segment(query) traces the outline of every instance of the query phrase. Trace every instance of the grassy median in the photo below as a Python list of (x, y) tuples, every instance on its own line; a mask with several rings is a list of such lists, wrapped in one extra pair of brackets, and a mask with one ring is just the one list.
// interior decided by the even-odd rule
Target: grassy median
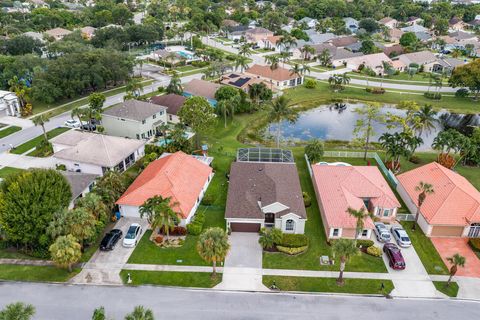
[(211, 273), (205, 272), (178, 272), (156, 271), (125, 270), (124, 270), (122, 270), (120, 274), (123, 282), (127, 284), (128, 273), (130, 273), (132, 282), (131, 285), (159, 285), (170, 286), (187, 287), (210, 288), (214, 287), (222, 281), (222, 274), (217, 274), (216, 278), (212, 278)]

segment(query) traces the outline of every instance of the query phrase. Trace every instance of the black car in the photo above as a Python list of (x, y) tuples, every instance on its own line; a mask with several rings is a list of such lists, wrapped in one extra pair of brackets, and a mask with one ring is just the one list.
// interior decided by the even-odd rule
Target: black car
[(101, 242), (100, 246), (100, 250), (105, 251), (113, 250), (117, 242), (121, 239), (122, 235), (122, 231), (118, 229), (113, 229), (105, 235)]
[(96, 125), (92, 123), (93, 124), (89, 123), (85, 123), (87, 124), (83, 124), (82, 127), (83, 130), (91, 131), (95, 131), (96, 129)]

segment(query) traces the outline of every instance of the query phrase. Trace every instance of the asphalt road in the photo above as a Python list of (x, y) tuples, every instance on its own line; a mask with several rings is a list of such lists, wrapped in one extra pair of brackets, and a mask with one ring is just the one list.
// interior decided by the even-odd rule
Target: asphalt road
[(197, 320), (226, 319), (361, 319), (385, 319), (394, 320), (417, 319), (427, 320), (458, 319), (477, 319), (480, 315), (480, 304), (475, 302), (444, 300), (417, 300), (401, 299), (387, 300), (383, 298), (352, 296), (338, 296), (299, 294), (227, 292), (208, 290), (196, 290), (145, 286), (134, 288), (128, 287), (67, 285), (16, 283), (0, 283), (0, 308), (9, 303), (20, 301), (33, 304), (36, 308), (36, 315), (34, 319), (51, 320), (89, 320), (95, 307), (104, 306), (109, 319), (123, 319), (137, 304), (153, 309), (156, 319), (193, 319)]

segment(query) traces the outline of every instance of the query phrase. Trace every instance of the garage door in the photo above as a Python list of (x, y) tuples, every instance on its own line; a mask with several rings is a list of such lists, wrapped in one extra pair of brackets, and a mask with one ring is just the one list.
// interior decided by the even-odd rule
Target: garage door
[(449, 237), (447, 236), (454, 237), (461, 237), (464, 229), (463, 227), (457, 227), (439, 226), (435, 226), (432, 228), (431, 235), (433, 237), (437, 236), (442, 237)]
[(260, 230), (261, 224), (259, 223), (244, 223), (232, 222), (230, 225), (232, 232), (259, 232)]

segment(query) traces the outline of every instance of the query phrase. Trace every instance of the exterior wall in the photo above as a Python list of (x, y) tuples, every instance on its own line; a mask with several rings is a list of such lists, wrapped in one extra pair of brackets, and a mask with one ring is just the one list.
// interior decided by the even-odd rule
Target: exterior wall
[(431, 235), (432, 230), (432, 226), (426, 221), (422, 214), (420, 214), (418, 218), (418, 224), (426, 236), (430, 237)]
[[(356, 238), (356, 229), (354, 228), (330, 228), (328, 233), (327, 234), (327, 240), (343, 238), (354, 239)], [(357, 238), (359, 239), (370, 239), (372, 234), (372, 229), (365, 229), (368, 230), (366, 236), (363, 236)], [(333, 233), (334, 229), (339, 229), (339, 235), (335, 237), (334, 238)]]
[[(288, 88), (295, 87), (304, 83), (304, 77), (302, 76), (299, 77), (294, 79), (281, 81), (273, 80), (267, 77), (260, 76), (256, 74), (252, 74), (247, 72), (244, 73), (258, 79), (260, 79), (265, 80), (268, 84), (269, 86), (273, 81), (273, 85), (274, 89), (278, 90), (282, 90)], [(295, 80), (293, 81), (291, 83), (291, 80)]]
[(173, 123), (175, 124), (180, 122), (180, 120), (178, 116), (176, 115), (171, 114), (167, 114), (167, 119), (168, 123)]
[(119, 210), (122, 216), (127, 217), (140, 217), (139, 208), (138, 206), (131, 206), (123, 205), (119, 205)]
[[(277, 219), (276, 222), (277, 224), (277, 220), (280, 220), (280, 227), (279, 229), (284, 233), (304, 234), (305, 225), (306, 219), (302, 219), (295, 215), (286, 215), (281, 218)], [(294, 220), (295, 224), (294, 229), (293, 231), (286, 230), (286, 221), (291, 219)]]
[(110, 135), (122, 137), (126, 137), (134, 139), (146, 139), (150, 138), (155, 135), (155, 128), (161, 124), (154, 125), (160, 121), (167, 124), (167, 115), (165, 111), (161, 111), (154, 116), (157, 118), (150, 117), (144, 120), (145, 122), (138, 121), (102, 114), (102, 124), (105, 129), (105, 132)]
[(252, 219), (234, 218), (226, 218), (226, 226), (228, 230), (230, 228), (230, 224), (235, 222), (244, 223), (251, 223), (260, 224), (262, 229), (264, 226), (264, 219)]
[[(67, 171), (81, 172), (84, 173), (96, 174), (102, 176), (103, 176), (103, 174), (102, 167), (100, 166), (95, 165), (86, 163), (77, 162), (69, 160), (60, 159), (56, 159), (56, 163), (65, 165)], [(55, 154), (53, 157), (55, 158)]]
[(190, 212), (186, 219), (182, 219), (181, 223), (179, 224), (182, 226), (186, 226), (186, 224), (190, 223), (190, 222), (199, 206), (211, 181), (213, 177), (214, 173), (212, 172), (209, 176), (202, 189), (197, 199), (197, 201), (196, 203)]
[(430, 235), (432, 237), (461, 237), (463, 233), (465, 228), (462, 226), (433, 226)]
[(404, 188), (400, 181), (399, 182), (397, 185), (396, 189), (398, 193), (404, 202), (408, 209), (412, 214), (415, 214), (417, 210), (417, 206), (415, 202), (410, 197)]

